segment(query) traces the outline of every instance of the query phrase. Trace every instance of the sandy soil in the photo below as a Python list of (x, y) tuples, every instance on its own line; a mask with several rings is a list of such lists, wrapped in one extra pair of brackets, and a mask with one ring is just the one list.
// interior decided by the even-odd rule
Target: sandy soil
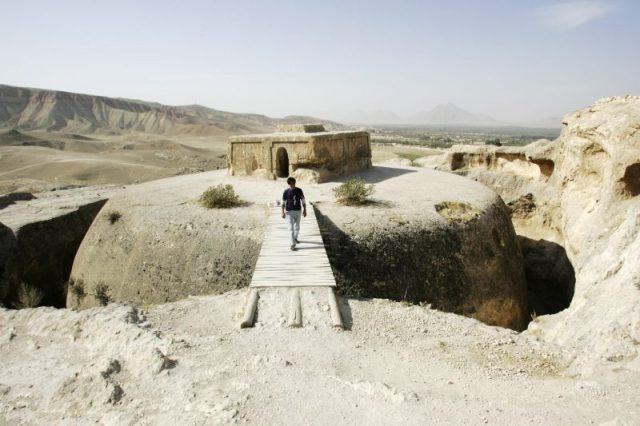
[(10, 139), (6, 133), (0, 143), (0, 193), (21, 191), (30, 192), (39, 192), (57, 188), (106, 184), (130, 184), (183, 174), (226, 167), (226, 137), (194, 137), (190, 136), (172, 137), (134, 133), (116, 136), (97, 135), (85, 136), (59, 133), (29, 132)]
[(372, 162), (375, 163), (395, 164), (411, 165), (411, 158), (419, 158), (432, 156), (441, 154), (445, 151), (418, 146), (397, 145), (374, 143), (372, 146)]
[(122, 304), (81, 311), (42, 309), (0, 312), (0, 356), (4, 363), (0, 375), (0, 424), (81, 424), (89, 421), (110, 424), (444, 424), (637, 424), (640, 413), (637, 391), (640, 376), (624, 370), (603, 372), (593, 377), (568, 377), (563, 368), (569, 355), (537, 341), (534, 336), (487, 326), (474, 320), (421, 307), (382, 300), (341, 300), (341, 310), (349, 329), (342, 331), (332, 328), (324, 293), (311, 288), (302, 292), (304, 328), (286, 328), (286, 290), (271, 291), (262, 295), (255, 329), (238, 328), (246, 290), (149, 307), (146, 315)]

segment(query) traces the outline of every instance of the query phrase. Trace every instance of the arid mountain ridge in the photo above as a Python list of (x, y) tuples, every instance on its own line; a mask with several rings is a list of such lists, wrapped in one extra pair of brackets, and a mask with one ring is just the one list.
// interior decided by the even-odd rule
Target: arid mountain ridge
[(51, 90), (16, 87), (0, 84), (0, 128), (28, 131), (39, 130), (86, 134), (100, 133), (107, 134), (119, 134), (124, 132), (135, 131), (156, 134), (187, 134), (195, 136), (221, 135), (272, 131), (280, 124), (304, 122), (322, 122), (328, 130), (342, 127), (338, 123), (305, 116), (289, 116), (282, 118), (273, 118), (257, 114), (232, 113), (213, 109), (199, 105), (177, 106), (169, 106), (156, 103)]

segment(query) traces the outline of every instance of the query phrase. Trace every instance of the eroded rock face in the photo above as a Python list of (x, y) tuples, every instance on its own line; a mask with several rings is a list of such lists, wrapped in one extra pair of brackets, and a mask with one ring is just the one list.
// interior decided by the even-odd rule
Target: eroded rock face
[(495, 193), (469, 180), (452, 175), (431, 171), (404, 175), (403, 192), (392, 194), (383, 181), (377, 185), (376, 197), (386, 201), (359, 208), (342, 206), (334, 203), (321, 203), (316, 205), (321, 228), (339, 290), (345, 295), (364, 297), (381, 297), (417, 303), (429, 303), (437, 309), (473, 317), (486, 323), (521, 330), (526, 324), (527, 313), (526, 298), (526, 286), (521, 253), (505, 205)]
[(466, 171), (474, 169), (490, 170), (504, 172), (528, 178), (546, 181), (553, 172), (555, 166), (553, 160), (544, 156), (549, 154), (549, 140), (540, 140), (524, 148), (516, 147), (498, 147), (489, 145), (479, 146), (456, 145), (452, 147), (447, 155), (447, 163), (451, 171), (462, 170)]
[(114, 189), (113, 187), (94, 187), (50, 192), (27, 196), (7, 197), (13, 201), (0, 210), (0, 281), (0, 301), (7, 306), (17, 306), (19, 295), (19, 287), (22, 283), (41, 292), (43, 297), (39, 304), (60, 307), (64, 307), (66, 299), (66, 285), (74, 258), (82, 240), (98, 212)]
[(584, 355), (577, 360), (576, 367), (590, 369), (595, 362), (609, 359), (626, 364), (629, 368), (640, 369), (639, 351), (640, 333), (640, 263), (637, 258), (640, 251), (640, 198), (637, 194), (637, 169), (640, 162), (640, 97), (618, 97), (600, 100), (589, 108), (565, 116), (563, 131), (555, 146), (556, 170), (549, 181), (549, 187), (543, 195), (553, 218), (553, 226), (562, 236), (568, 255), (576, 270), (576, 293), (571, 308), (547, 322), (546, 335), (554, 340), (569, 342), (584, 349)]
[[(465, 161), (466, 175), (495, 188), (514, 208), (514, 224), (519, 234), (536, 239), (545, 239), (563, 246), (576, 273), (575, 294), (569, 308), (556, 315), (540, 318), (529, 327), (544, 338), (574, 346), (581, 354), (573, 364), (577, 371), (588, 371), (601, 362), (614, 362), (636, 370), (640, 369), (640, 282), (640, 196), (640, 97), (627, 96), (603, 99), (588, 108), (564, 116), (562, 134), (555, 142), (541, 141), (519, 150), (529, 164), (541, 167), (539, 176), (529, 176), (509, 170), (498, 172), (485, 164), (478, 166), (479, 161)], [(463, 148), (457, 148), (458, 157), (467, 158)], [(542, 169), (553, 167), (552, 173), (546, 176)], [(522, 197), (531, 194), (530, 201)], [(470, 151), (475, 157), (476, 148)]]
[(248, 285), (258, 254), (268, 212), (266, 204), (246, 203), (239, 207), (228, 209), (207, 209), (197, 204), (197, 198), (214, 182), (205, 174), (185, 176), (150, 182), (132, 187), (111, 198), (101, 211), (83, 241), (74, 262), (71, 274), (72, 284), (67, 296), (67, 306), (84, 308), (116, 301), (126, 301), (138, 303), (160, 303), (177, 300), (190, 295), (218, 293)]

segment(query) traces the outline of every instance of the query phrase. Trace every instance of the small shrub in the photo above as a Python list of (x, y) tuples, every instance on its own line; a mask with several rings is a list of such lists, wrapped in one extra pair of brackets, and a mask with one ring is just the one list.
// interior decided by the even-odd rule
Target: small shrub
[(96, 286), (94, 295), (96, 299), (101, 306), (107, 306), (111, 301), (110, 290), (107, 284), (103, 282), (99, 282)]
[(359, 205), (366, 204), (369, 200), (366, 199), (375, 191), (373, 185), (368, 185), (368, 187), (363, 179), (353, 178), (348, 180), (339, 186), (333, 189), (334, 194), (337, 202), (349, 205)]
[(396, 155), (401, 158), (406, 159), (410, 161), (411, 166), (421, 166), (417, 163), (414, 163), (416, 159), (424, 157), (425, 156), (420, 153), (404, 152), (405, 153), (399, 152), (395, 152)]
[(14, 304), (15, 309), (33, 308), (39, 305), (43, 298), (43, 294), (41, 290), (23, 282), (21, 282), (17, 289), (17, 299)]
[(199, 199), (200, 204), (207, 208), (229, 208), (240, 204), (240, 199), (235, 193), (233, 186), (228, 184), (224, 185), (220, 184), (220, 185), (210, 187), (203, 193)]
[(75, 280), (71, 278), (69, 281), (69, 289), (78, 302), (79, 302), (85, 298), (86, 294), (84, 287), (84, 280), (80, 279)]
[(107, 218), (112, 225), (119, 220), (122, 216), (122, 215), (119, 211), (115, 211), (115, 210), (107, 213)]

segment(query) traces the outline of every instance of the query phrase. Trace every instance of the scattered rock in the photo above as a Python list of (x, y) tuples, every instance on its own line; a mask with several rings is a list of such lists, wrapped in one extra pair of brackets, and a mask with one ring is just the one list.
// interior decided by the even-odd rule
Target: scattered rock
[(152, 367), (152, 371), (157, 374), (165, 370), (172, 369), (177, 365), (177, 361), (168, 357), (164, 354), (158, 349), (155, 349), (155, 353), (157, 360), (154, 367)]

